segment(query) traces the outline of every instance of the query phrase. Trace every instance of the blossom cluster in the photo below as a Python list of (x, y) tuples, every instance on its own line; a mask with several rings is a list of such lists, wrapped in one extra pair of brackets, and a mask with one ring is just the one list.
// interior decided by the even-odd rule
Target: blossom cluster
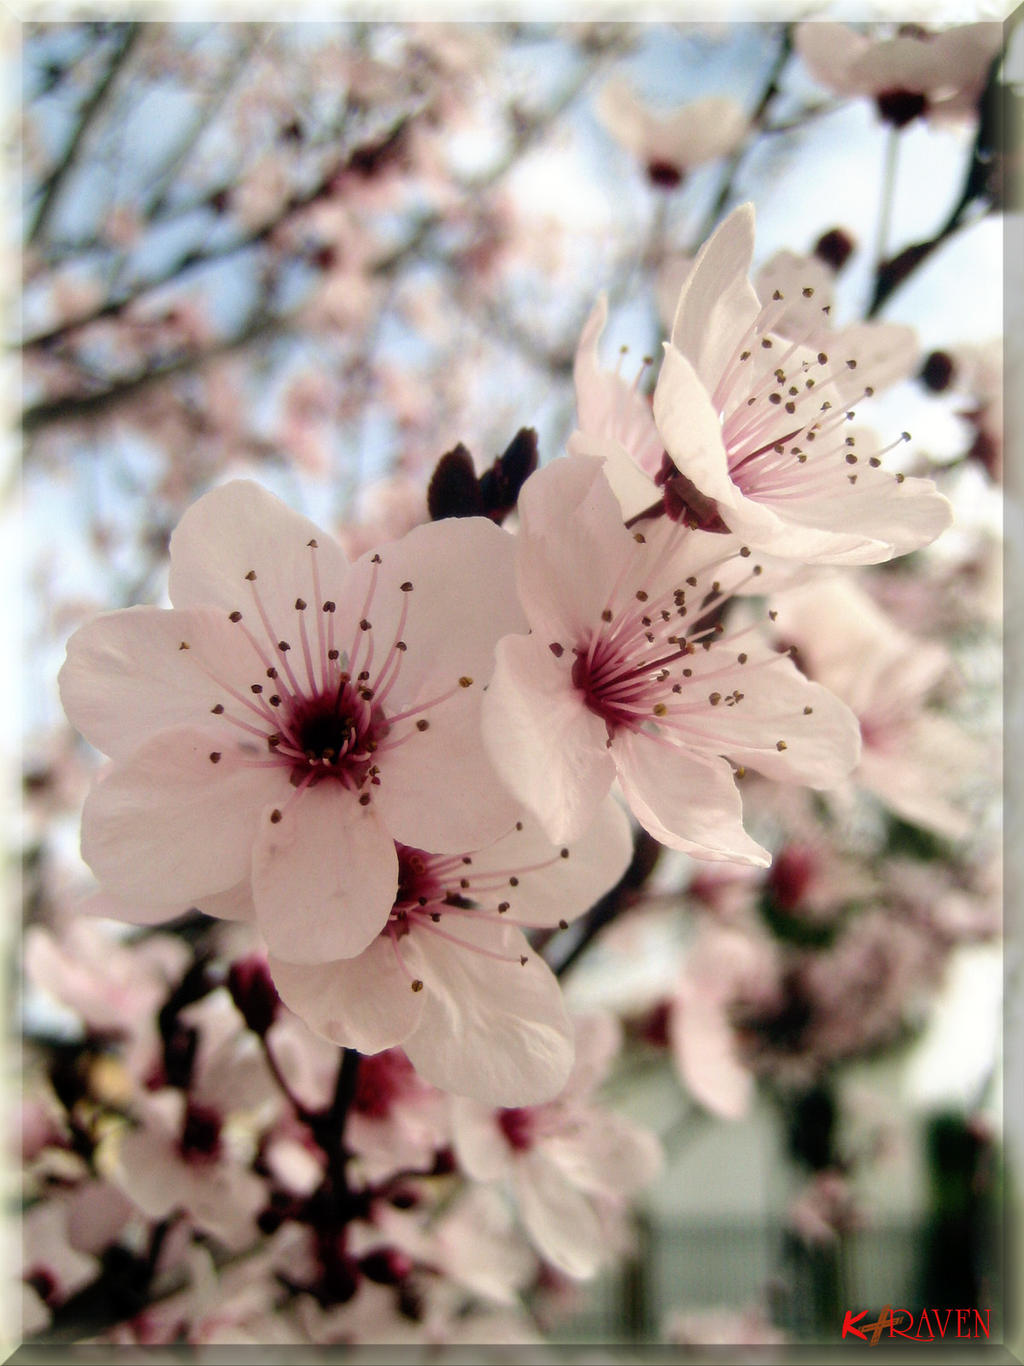
[[(475, 108), (479, 67), (496, 56), (480, 32), (401, 27), (405, 85), (392, 91), (388, 49), (342, 47), (309, 76), (317, 90), (341, 70), (358, 136), (330, 157), (296, 118), (280, 138), (305, 164), (302, 175), (270, 151), (202, 204), (265, 255), (256, 328), (281, 323), (287, 264), (317, 280), (289, 324), (336, 345), (340, 388), (300, 366), (275, 395), (281, 424), (258, 436), (230, 375), (208, 362), (199, 420), (192, 392), (167, 420), (163, 368), (237, 345), (208, 329), (200, 302), (155, 321), (132, 294), (30, 302), (30, 428), (64, 406), (103, 410), (137, 388), (144, 425), (167, 445), (153, 570), (110, 610), (68, 605), (59, 702), (76, 733), (27, 791), (41, 833), (80, 816), (80, 855), (41, 853), (24, 947), (29, 1042), (20, 1129), (25, 1180), (24, 1332), (110, 1344), (539, 1342), (577, 1306), (577, 1285), (635, 1251), (631, 1213), (665, 1165), (663, 1142), (600, 1092), (650, 1062), (698, 1114), (737, 1122), (766, 1095), (790, 1124), (804, 1186), (789, 1214), (799, 1239), (825, 1247), (859, 1225), (851, 1176), (885, 1149), (885, 1116), (856, 1155), (841, 1135), (843, 1070), (915, 1037), (959, 950), (999, 936), (991, 807), (992, 737), (968, 712), (969, 684), (992, 672), (998, 546), (953, 513), (964, 478), (991, 492), (1001, 467), (1000, 367), (982, 346), (921, 353), (913, 327), (874, 315), (915, 264), (879, 256), (868, 315), (842, 325), (832, 314), (853, 240), (835, 228), (808, 255), (758, 248), (758, 209), (732, 194), (734, 169), (767, 125), (773, 86), (754, 115), (723, 94), (652, 112), (618, 76), (604, 81), (593, 110), (657, 209), (644, 283), (664, 339), (631, 377), (601, 355), (621, 291), (589, 288), (567, 343), (538, 351), (507, 290), (555, 267), (506, 202), (479, 178), (461, 203), (443, 132)], [(918, 120), (970, 123), (993, 77), (998, 25), (870, 39), (841, 25), (798, 24), (779, 51), (841, 100), (869, 97), (892, 139)], [(375, 356), (391, 277), (410, 288), (401, 307), (436, 342), (451, 328), (417, 275), (422, 252), (450, 252), (455, 296), (545, 373), (571, 379), (576, 418), (553, 441), (504, 374), (484, 394), (517, 432), (491, 466), (433, 433), (473, 419), (469, 358), (426, 384)], [(389, 478), (318, 518), (272, 464), (339, 483), (334, 442), (383, 400), (404, 447)], [(966, 395), (964, 458), (945, 472), (890, 417), (915, 375), (936, 403)], [(671, 244), (672, 209), (716, 162), (727, 168), (719, 203), (697, 239)], [(665, 1330), (674, 1342), (731, 1331), (773, 1343), (782, 1335), (759, 1306), (735, 1317), (675, 1315)], [(123, 280), (141, 221), (113, 215), (103, 238)], [(624, 969), (646, 934), (659, 943), (660, 969), (634, 984)], [(600, 24), (572, 35), (588, 62), (617, 55)], [(382, 135), (359, 121), (391, 98), (405, 109)], [(29, 237), (45, 253), (53, 209), (44, 193)], [(511, 145), (522, 151), (544, 122), (518, 111)], [(396, 252), (388, 234), (412, 203), (422, 218)], [(247, 137), (258, 112), (241, 106), (232, 125)], [(57, 1034), (30, 1024), (56, 1008)], [(172, 62), (154, 34), (150, 63)]]
[[(641, 398), (595, 368), (589, 330), (579, 364), (581, 432), (574, 449), (523, 482), (514, 537), (486, 517), (443, 517), (349, 563), (334, 539), (250, 482), (227, 483), (199, 500), (171, 536), (170, 609), (135, 607), (96, 618), (73, 635), (60, 681), (65, 710), (88, 740), (110, 756), (84, 803), (81, 852), (99, 879), (102, 910), (154, 924), (195, 908), (257, 926), (285, 1002), (325, 1037), (368, 1054), (401, 1044), (426, 1080), (491, 1104), (537, 1103), (556, 1095), (572, 1066), (571, 1032), (555, 979), (523, 932), (567, 925), (617, 882), (631, 859), (627, 819), (610, 791), (614, 782), (637, 821), (661, 843), (696, 856), (766, 865), (770, 855), (745, 831), (735, 773), (751, 769), (777, 781), (830, 788), (859, 761), (860, 728), (848, 707), (774, 648), (754, 622), (730, 631), (725, 608), (762, 570), (759, 554), (873, 560), (928, 543), (949, 521), (949, 506), (929, 482), (885, 475), (872, 455), (856, 491), (852, 438), (839, 438), (831, 409), (842, 396), (826, 357), (775, 335), (746, 278), (753, 214), (744, 207), (730, 216), (702, 251), (684, 288), (648, 419)], [(621, 502), (603, 467), (636, 457), (630, 477), (647, 484), (639, 512)], [(664, 444), (659, 470), (644, 471), (643, 456)], [(621, 409), (632, 408), (638, 430), (620, 434)]]

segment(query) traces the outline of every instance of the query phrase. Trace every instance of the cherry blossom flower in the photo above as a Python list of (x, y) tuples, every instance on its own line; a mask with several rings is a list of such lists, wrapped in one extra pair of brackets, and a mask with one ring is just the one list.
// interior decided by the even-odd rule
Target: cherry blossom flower
[[(903, 324), (869, 320), (838, 326), (834, 317), (836, 261), (845, 262), (845, 254), (853, 249), (847, 238), (833, 245), (841, 230), (823, 235), (811, 256), (781, 249), (762, 264), (752, 282), (762, 306), (785, 304), (771, 327), (780, 337), (797, 340), (814, 351), (856, 358), (856, 368), (833, 371), (833, 378), (845, 400), (855, 402), (869, 389), (877, 391), (913, 374), (920, 352), (915, 330)], [(679, 296), (693, 268), (694, 257), (673, 254), (664, 262), (657, 279), (658, 314), (665, 328), (671, 332)], [(590, 363), (596, 372), (596, 355)]]
[(724, 601), (719, 577), (746, 570), (747, 560), (733, 538), (690, 531), (667, 518), (644, 523), (645, 531), (632, 533), (623, 526), (620, 509), (597, 459), (572, 456), (558, 460), (528, 479), (520, 498), (516, 564), (520, 594), (533, 633), (504, 638), (483, 707), (484, 735), (503, 778), (556, 840), (574, 838), (588, 825), (615, 777), (638, 821), (663, 844), (698, 857), (768, 864), (768, 854), (744, 831), (733, 769), (749, 765), (772, 778), (829, 787), (857, 762), (856, 719), (829, 692), (808, 683), (788, 660), (766, 647), (750, 629), (729, 635), (707, 612)]
[(610, 135), (643, 164), (651, 183), (667, 189), (677, 188), (691, 167), (727, 155), (738, 146), (747, 131), (748, 119), (739, 105), (727, 96), (711, 96), (689, 102), (670, 112), (657, 114), (639, 101), (623, 79), (615, 79), (604, 85), (596, 103), (598, 116)]
[(448, 1141), (449, 1126), (446, 1100), (444, 1094), (420, 1079), (402, 1049), (396, 1048), (361, 1058), (354, 1097), (346, 1120), (345, 1142), (357, 1160), (353, 1165), (360, 1178), (369, 1181), (380, 1180), (397, 1170), (429, 1170), (436, 1154)]
[(577, 1279), (595, 1274), (608, 1250), (603, 1231), (605, 1211), (621, 1205), (655, 1177), (661, 1164), (661, 1148), (654, 1136), (619, 1115), (599, 1110), (591, 1104), (591, 1093), (606, 1074), (621, 1041), (617, 1024), (610, 1016), (590, 1016), (576, 1021), (576, 1065), (562, 1093), (546, 1105), (490, 1110), (475, 1101), (460, 1099), (452, 1101), (456, 1152), (461, 1166), (475, 1181), (510, 1181), (524, 1226), (538, 1250), (558, 1268)]
[(523, 928), (556, 928), (584, 912), (624, 871), (632, 854), (627, 819), (616, 803), (607, 798), (581, 840), (559, 848), (546, 839), (534, 820), (524, 817), (509, 834), (483, 850), (463, 855), (437, 855), (398, 845), (399, 890), (386, 927), (365, 952), (356, 957), (317, 964), (296, 964), (272, 954), (269, 963), (283, 1000), (315, 1031), (338, 1043), (371, 1055), (400, 1044), (422, 1078), (443, 1089), (495, 1104), (527, 1104), (550, 1098), (563, 1084), (572, 1063), (572, 1035), (556, 978), (527, 942)]
[[(584, 329), (575, 366), (579, 428), (570, 440), (570, 452), (605, 456), (610, 480), (628, 518), (660, 510), (709, 530), (731, 529), (756, 549), (788, 559), (826, 563), (875, 563), (927, 545), (951, 523), (952, 510), (931, 481), (886, 473), (876, 438), (869, 431), (852, 429), (850, 373), (859, 369), (858, 355), (823, 348), (815, 327), (803, 337), (786, 338), (776, 330), (792, 305), (783, 297), (762, 305), (748, 277), (754, 249), (754, 207), (745, 204), (732, 213), (705, 244), (683, 286), (650, 410), (638, 387), (598, 369), (597, 342), (604, 324), (605, 305), (600, 301)], [(880, 369), (871, 332), (850, 334), (855, 346), (867, 341), (871, 369)]]
[(974, 438), (968, 454), (982, 465), (994, 480), (1001, 481), (1003, 472), (1003, 350), (1001, 339), (993, 339), (981, 344), (965, 344), (946, 350), (931, 352), (922, 367), (921, 380), (931, 392), (941, 393), (950, 390), (969, 396), (972, 406), (958, 414), (971, 424)]
[(942, 644), (917, 639), (904, 631), (856, 584), (837, 577), (790, 589), (775, 600), (775, 626), (784, 642), (797, 647), (800, 663), (807, 673), (841, 697), (859, 717), (863, 743), (860, 763), (851, 780), (903, 818), (953, 840), (967, 835), (971, 822), (966, 810), (954, 801), (982, 764), (979, 745), (957, 722), (926, 705), (940, 681), (949, 673), (952, 661)]
[[(425, 1222), (422, 1209), (401, 1210), (385, 1199), (372, 1202), (368, 1223), (355, 1225), (350, 1247), (365, 1269), (368, 1257), (376, 1259), (368, 1265), (379, 1280), (383, 1252), (391, 1253), (392, 1264), (399, 1270), (411, 1264), (429, 1266), (458, 1285), (492, 1303), (512, 1305), (538, 1271), (538, 1260), (518, 1229), (509, 1206), (495, 1187), (466, 1182), (454, 1199), (446, 1199)], [(451, 1103), (445, 1098), (446, 1113)]]
[(871, 96), (882, 119), (900, 129), (919, 117), (964, 117), (975, 112), (990, 66), (1003, 41), (1003, 27), (997, 22), (981, 22), (934, 32), (917, 25), (902, 25), (894, 38), (874, 39), (838, 22), (809, 22), (796, 27), (795, 48), (816, 80), (840, 94)]
[(153, 1063), (159, 1046), (157, 1013), (173, 984), (181, 977), (189, 957), (186, 945), (168, 935), (155, 935), (143, 942), (131, 945), (120, 944), (111, 936), (110, 927), (78, 915), (59, 925), (59, 935), (37, 924), (27, 928), (24, 943), (24, 967), (27, 978), (38, 989), (80, 1017), (87, 1031), (123, 1042), (128, 1069), (143, 1075)]
[(724, 1119), (738, 1119), (748, 1111), (753, 1096), (754, 1080), (729, 1013), (738, 1000), (768, 1008), (776, 997), (778, 974), (778, 956), (770, 939), (762, 933), (752, 932), (749, 922), (744, 928), (704, 923), (684, 966), (669, 1012), (669, 1038), (677, 1071), (689, 1091), (706, 1108)]
[(394, 905), (398, 871), (394, 840), (444, 853), (476, 848), (511, 827), (517, 813), (493, 779), (479, 736), (478, 700), (497, 638), (522, 623), (511, 586), (512, 539), (481, 518), (424, 527), (350, 566), (335, 542), (254, 483), (240, 481), (214, 489), (188, 511), (171, 539), (170, 611), (142, 606), (100, 616), (72, 636), (60, 680), (65, 710), (88, 740), (112, 758), (86, 798), (81, 849), (110, 900), (108, 915), (158, 922), (197, 904), (212, 915), (254, 919), (269, 947), (294, 961), (312, 963), (358, 954), (376, 939)]
[(28, 1288), (24, 1298), (26, 1331), (41, 1331), (49, 1323), (49, 1313), (94, 1279), (99, 1269), (97, 1258), (72, 1246), (68, 1226), (68, 1202), (64, 1199), (54, 1199), (39, 1202), (26, 1211), (22, 1221), (22, 1278)]

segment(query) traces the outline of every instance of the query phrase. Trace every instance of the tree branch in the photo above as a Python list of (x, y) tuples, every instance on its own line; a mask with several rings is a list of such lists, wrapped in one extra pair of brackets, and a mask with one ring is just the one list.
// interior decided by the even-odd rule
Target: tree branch
[(44, 231), (63, 185), (77, 162), (78, 154), (86, 135), (100, 111), (113, 84), (141, 35), (141, 24), (126, 24), (124, 40), (113, 56), (104, 75), (95, 88), (82, 110), (77, 127), (61, 159), (53, 169), (41, 187), (41, 196), (34, 220), (27, 235), (27, 244), (34, 244)]

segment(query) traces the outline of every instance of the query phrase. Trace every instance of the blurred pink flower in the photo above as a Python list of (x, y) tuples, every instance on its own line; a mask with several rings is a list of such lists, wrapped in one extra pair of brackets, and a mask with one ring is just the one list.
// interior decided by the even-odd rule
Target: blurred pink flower
[(49, 1321), (49, 1312), (87, 1285), (100, 1273), (98, 1258), (72, 1246), (68, 1223), (69, 1207), (66, 1199), (54, 1198), (37, 1202), (25, 1212), (22, 1221), (22, 1278), (34, 1294), (25, 1297), (26, 1331), (41, 1331)]
[(609, 80), (596, 100), (598, 117), (611, 136), (639, 160), (652, 183), (667, 188), (677, 187), (691, 167), (727, 155), (739, 145), (748, 130), (748, 119), (741, 107), (731, 98), (724, 96), (705, 97), (688, 102), (669, 112), (657, 113), (637, 99), (623, 78)]
[(595, 1107), (590, 1096), (605, 1076), (620, 1043), (617, 1023), (609, 1016), (591, 1016), (576, 1021), (576, 1063), (562, 1093), (546, 1105), (495, 1110), (466, 1099), (453, 1100), (454, 1139), (459, 1163), (468, 1175), (479, 1182), (510, 1181), (524, 1226), (538, 1250), (559, 1269), (581, 1280), (595, 1274), (607, 1255), (606, 1218), (657, 1176), (662, 1158), (656, 1137), (621, 1116)]
[(162, 1219), (183, 1210), (196, 1227), (208, 1233), (236, 1251), (256, 1238), (255, 1214), (269, 1201), (267, 1182), (248, 1169), (225, 1122), (227, 1117), (218, 1107), (189, 1099), (181, 1092), (167, 1088), (138, 1097), (134, 1106), (138, 1127), (110, 1131), (103, 1140), (96, 1160), (109, 1179), (150, 1219)]
[(355, 1157), (353, 1167), (358, 1179), (370, 1182), (382, 1180), (398, 1170), (430, 1171), (437, 1152), (447, 1145), (449, 1134), (448, 1110), (445, 1095), (421, 1079), (402, 1050), (395, 1048), (361, 1058), (355, 1094), (347, 1116), (344, 1141)]
[(748, 1111), (753, 1096), (754, 1079), (733, 1024), (732, 1011), (738, 1001), (767, 1008), (776, 997), (779, 967), (778, 953), (771, 939), (761, 932), (713, 924), (701, 924), (698, 937), (686, 960), (669, 1014), (669, 1036), (677, 1071), (689, 1091), (704, 1107), (723, 1118), (738, 1119)]
[(78, 1016), (89, 1033), (107, 1036), (123, 1044), (128, 1071), (141, 1077), (149, 1070), (159, 1051), (157, 1012), (189, 962), (188, 946), (169, 935), (155, 935), (137, 944), (118, 943), (109, 927), (78, 915), (60, 925), (58, 934), (37, 924), (27, 928), (24, 941), (24, 969), (29, 982)]
[(875, 39), (839, 22), (808, 22), (797, 26), (794, 46), (816, 81), (840, 94), (872, 96), (881, 118), (901, 128), (918, 117), (961, 117), (973, 114), (985, 85), (988, 69), (1003, 42), (1003, 26), (996, 22), (981, 22), (932, 32), (916, 24), (901, 25), (895, 38)]
[(749, 629), (731, 636), (709, 622), (707, 607), (724, 602), (720, 579), (745, 569), (746, 561), (734, 539), (687, 530), (667, 518), (644, 524), (644, 532), (629, 533), (598, 460), (567, 456), (530, 477), (519, 498), (521, 529), (516, 541), (518, 586), (532, 635), (510, 635), (498, 645), (496, 668), (483, 705), (485, 739), (504, 779), (555, 839), (571, 839), (584, 830), (616, 777), (636, 818), (660, 842), (698, 857), (767, 864), (769, 855), (744, 832), (732, 766), (750, 765), (772, 778), (828, 787), (854, 767), (858, 748), (855, 719), (832, 695), (808, 683), (788, 660), (766, 647)]
[(498, 637), (522, 625), (511, 584), (513, 540), (483, 518), (428, 525), (350, 567), (336, 543), (254, 483), (237, 482), (213, 490), (190, 509), (171, 538), (170, 611), (143, 606), (100, 616), (72, 636), (60, 680), (66, 712), (90, 742), (112, 757), (86, 799), (82, 829), (82, 852), (103, 886), (107, 914), (146, 922), (170, 918), (198, 902), (209, 914), (255, 919), (270, 948), (297, 962), (314, 963), (359, 954), (379, 935), (394, 903), (398, 872), (393, 840), (442, 852), (476, 848), (512, 826), (516, 809), (494, 780), (479, 737), (478, 700)]
[(920, 640), (901, 630), (854, 582), (834, 577), (790, 589), (775, 598), (776, 630), (787, 645), (796, 646), (801, 668), (845, 701), (859, 718), (863, 743), (860, 763), (851, 782), (869, 791), (897, 815), (952, 839), (964, 837), (972, 824), (970, 816), (955, 800), (977, 774), (982, 761), (979, 744), (956, 722), (928, 705), (940, 681), (950, 672), (952, 661), (946, 649), (937, 643)]
[(527, 942), (523, 928), (554, 928), (583, 913), (624, 871), (632, 854), (627, 821), (617, 804), (608, 798), (581, 840), (560, 849), (550, 844), (534, 821), (525, 816), (514, 831), (480, 852), (444, 857), (399, 845), (399, 893), (384, 931), (357, 957), (317, 964), (296, 964), (272, 954), (270, 966), (284, 1002), (319, 1033), (337, 1043), (373, 1054), (400, 1044), (421, 1076), (437, 1087), (494, 1104), (527, 1104), (550, 1098), (562, 1087), (572, 1062), (571, 1031), (556, 978)]

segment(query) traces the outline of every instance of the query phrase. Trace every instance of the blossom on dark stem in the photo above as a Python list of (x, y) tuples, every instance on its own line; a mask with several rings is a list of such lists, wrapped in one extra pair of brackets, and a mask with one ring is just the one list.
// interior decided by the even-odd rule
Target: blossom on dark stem
[[(524, 814), (510, 833), (484, 849), (457, 855), (437, 855), (407, 846), (397, 846), (398, 890), (388, 921), (374, 942), (357, 957), (314, 965), (293, 963), (273, 953), (270, 967), (284, 1002), (314, 1030), (332, 1041), (370, 1055), (400, 1046), (422, 1078), (445, 1090), (501, 1105), (533, 1104), (558, 1092), (572, 1064), (572, 1034), (556, 977), (527, 941), (524, 929), (565, 927), (615, 884), (631, 860), (629, 821), (614, 799), (606, 798), (583, 837), (563, 845), (552, 844), (533, 818)], [(386, 1055), (370, 1068), (365, 1085), (356, 1085), (356, 1110), (383, 1119), (408, 1082), (401, 1059)]]
[(482, 708), (485, 740), (504, 780), (555, 840), (575, 838), (587, 828), (616, 777), (635, 817), (659, 841), (696, 857), (768, 864), (768, 854), (744, 832), (734, 771), (749, 765), (773, 778), (831, 787), (853, 768), (860, 744), (855, 719), (843, 704), (809, 681), (749, 628), (730, 635), (717, 618), (731, 585), (757, 577), (757, 564), (733, 537), (688, 530), (664, 518), (642, 523), (644, 531), (627, 531), (599, 460), (573, 455), (548, 465), (527, 483), (520, 500), (521, 529), (517, 539), (517, 583), (532, 634), (507, 636), (498, 646), (495, 671)]
[(111, 899), (108, 913), (146, 922), (172, 918), (190, 905), (232, 919), (254, 918), (270, 949), (309, 963), (358, 954), (377, 937), (390, 912), (398, 882), (394, 839), (444, 852), (476, 847), (511, 827), (516, 809), (495, 783), (478, 734), (478, 706), (497, 638), (521, 621), (511, 584), (512, 540), (483, 518), (423, 527), (350, 565), (334, 541), (254, 483), (234, 482), (215, 489), (190, 508), (171, 538), (170, 611), (142, 606), (100, 616), (72, 636), (60, 680), (65, 709), (86, 738), (113, 758), (94, 784), (83, 810), (82, 852)]
[(460, 1166), (474, 1181), (504, 1181), (510, 1184), (526, 1231), (541, 1254), (566, 1274), (578, 1279), (592, 1276), (609, 1253), (606, 1223), (625, 1207), (627, 1200), (655, 1177), (661, 1164), (661, 1148), (655, 1136), (617, 1114), (602, 1111), (592, 1104), (592, 1094), (605, 1077), (622, 1040), (618, 1023), (609, 1016), (592, 1015), (576, 1019), (576, 1062), (560, 1094), (546, 1104), (493, 1110), (473, 1100), (456, 1099), (452, 1104), (455, 1147)]

